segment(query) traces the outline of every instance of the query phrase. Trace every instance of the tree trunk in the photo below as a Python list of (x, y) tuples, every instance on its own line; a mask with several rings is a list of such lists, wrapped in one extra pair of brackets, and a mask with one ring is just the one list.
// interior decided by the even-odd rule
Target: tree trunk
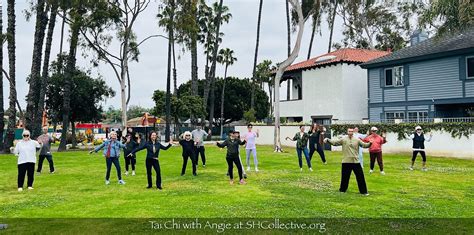
[(125, 27), (125, 32), (124, 41), (122, 45), (122, 59), (121, 64), (122, 62), (121, 69), (120, 77), (121, 105), (122, 125), (121, 125), (123, 130), (125, 130), (127, 125), (127, 90), (128, 72), (128, 66), (129, 44), (129, 39), (131, 35), (131, 29), (127, 27), (126, 29)]
[(192, 89), (191, 91), (193, 96), (198, 96), (198, 75), (197, 56), (197, 39), (193, 36), (191, 44), (191, 73), (192, 85)]
[[(0, 152), (4, 152), (4, 137), (3, 139), (5, 124), (4, 119), (5, 113), (4, 106), (4, 102), (3, 81), (3, 73), (4, 72), (0, 71)], [(3, 33), (3, 8), (1, 4), (0, 5), (0, 33)], [(2, 34), (2, 38), (0, 50), (0, 68), (3, 68), (3, 36)]]
[(268, 84), (269, 93), (269, 97), (270, 103), (269, 101), (270, 107), (270, 115), (268, 116), (273, 116), (273, 104), (274, 100), (272, 98), (273, 91), (271, 90), (273, 90), (270, 81)]
[(216, 24), (215, 39), (212, 57), (212, 63), (209, 76), (210, 76), (211, 86), (211, 102), (209, 122), (209, 128), (212, 129), (212, 123), (214, 116), (214, 112), (213, 108), (214, 108), (213, 100), (215, 99), (214, 90), (214, 84), (216, 68), (217, 58), (219, 46), (219, 40), (221, 20), (223, 1), (224, 0), (220, 0), (218, 10), (219, 8), (216, 18)]
[(75, 124), (75, 123), (72, 119), (71, 121), (71, 146), (72, 146), (71, 148), (73, 149), (77, 147), (76, 131)]
[(212, 78), (212, 82), (210, 86), (210, 90), (209, 107), (209, 127), (211, 130), (214, 122), (215, 110), (215, 78)]
[[(165, 136), (165, 140), (167, 143), (170, 139), (170, 133), (171, 111), (171, 103), (170, 105), (171, 99), (171, 72), (172, 54), (173, 32), (173, 27), (170, 23), (168, 26), (168, 54), (167, 75), (166, 96), (165, 100), (166, 108), (166, 121)], [(170, 0), (169, 3), (171, 7), (170, 21), (173, 22), (174, 18), (174, 0)]]
[(16, 74), (15, 67), (16, 58), (15, 31), (16, 18), (15, 13), (15, 0), (8, 0), (7, 2), (8, 6), (7, 11), (8, 18), (7, 35), (8, 48), (9, 66), (10, 88), (9, 103), (9, 107), (7, 111), (8, 115), (8, 120), (7, 131), (5, 141), (5, 152), (10, 152), (9, 148), (13, 146), (15, 136), (16, 120), (16, 106), (17, 99), (15, 75)]
[(333, 33), (335, 21), (335, 18), (337, 10), (338, 4), (338, 0), (336, 0), (335, 3), (334, 8), (332, 12), (330, 26), (330, 33), (329, 38), (328, 53), (330, 53), (331, 52), (332, 44)]
[(175, 45), (174, 38), (173, 36), (172, 45), (172, 52), (173, 68), (173, 82), (174, 86), (173, 93), (175, 95), (177, 95), (177, 75), (176, 66), (175, 49)]
[(290, 18), (289, 1), (291, 0), (286, 0), (286, 9), (287, 27), (287, 56), (289, 57), (291, 53), (291, 33)]
[(279, 87), (282, 76), (287, 67), (291, 65), (297, 57), (300, 49), (304, 28), (305, 20), (303, 16), (301, 5), (299, 0), (288, 0), (296, 11), (298, 15), (298, 32), (296, 42), (293, 50), (290, 55), (286, 60), (279, 64), (275, 78), (274, 84), (275, 94), (275, 101), (274, 105), (275, 115), (275, 136), (274, 143), (276, 152), (281, 152), (280, 127), (280, 109), (279, 105), (280, 101), (279, 96)]
[(252, 87), (251, 94), (251, 109), (253, 109), (255, 108), (255, 81), (256, 77), (255, 77), (257, 62), (258, 57), (259, 41), (260, 32), (261, 18), (263, 4), (263, 0), (260, 0), (258, 17), (257, 24), (257, 29), (256, 44), (254, 58), (254, 62), (252, 74), (252, 81), (254, 84)]
[(59, 5), (57, 1), (53, 1), (53, 5), (51, 7), (50, 19), (49, 19), (47, 36), (44, 55), (43, 68), (41, 80), (41, 88), (39, 92), (38, 110), (37, 110), (35, 123), (42, 123), (42, 119), (45, 105), (45, 97), (48, 80), (49, 63), (52, 44), (53, 36), (58, 8)]
[(45, 0), (38, 0), (35, 8), (36, 12), (36, 24), (34, 36), (33, 54), (32, 59), (32, 64), (31, 71), (29, 79), (29, 91), (27, 95), (27, 100), (26, 119), (25, 128), (31, 131), (31, 136), (33, 139), (39, 136), (41, 132), (41, 129), (39, 123), (36, 123), (36, 118), (38, 107), (39, 95), (39, 91), (41, 87), (41, 71), (42, 53), (46, 27), (48, 22), (45, 6), (46, 5)]
[(62, 131), (60, 144), (57, 151), (65, 151), (66, 149), (68, 128), (70, 111), (70, 105), (71, 85), (73, 73), (75, 68), (76, 60), (76, 53), (78, 42), (80, 28), (80, 24), (77, 22), (81, 16), (81, 15), (78, 11), (72, 24), (71, 29), (71, 35), (69, 53), (67, 58), (67, 62), (65, 72), (65, 82), (63, 90), (64, 92), (62, 122)]
[(227, 70), (228, 66), (226, 63), (225, 70), (223, 85), (221, 96), (221, 106), (220, 127), (220, 136), (224, 135), (223, 134), (223, 127), (225, 122), (224, 121), (224, 110), (225, 92), (226, 82), (227, 74)]
[(315, 18), (313, 21), (311, 37), (308, 51), (307, 59), (308, 61), (311, 57), (311, 53), (314, 39), (317, 23)]

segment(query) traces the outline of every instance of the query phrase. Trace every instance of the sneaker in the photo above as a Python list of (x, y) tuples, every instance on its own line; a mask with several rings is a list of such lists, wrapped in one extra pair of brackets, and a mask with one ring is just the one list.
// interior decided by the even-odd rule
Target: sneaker
[(255, 168), (255, 172), (259, 172), (258, 168)]
[(147, 186), (147, 189), (151, 189), (153, 187), (151, 186)]
[(369, 172), (369, 174), (372, 174), (373, 172), (372, 168)]
[(380, 172), (381, 175), (385, 175), (385, 172), (383, 171)]
[(28, 187), (28, 190), (33, 190), (35, 188), (31, 187)]
[(18, 192), (22, 192), (23, 190), (23, 188), (18, 188)]
[(429, 170), (425, 167), (426, 168), (422, 168), (422, 171), (426, 171), (425, 172)]
[(159, 190), (160, 190), (164, 189), (160, 186), (157, 186), (158, 191)]
[(245, 174), (243, 174), (243, 176), (246, 180), (247, 179), (247, 175)]
[(312, 168), (308, 168), (310, 169), (308, 170), (312, 172), (314, 170)]
[(197, 173), (193, 173), (193, 176), (197, 176)]
[(367, 193), (365, 194), (362, 195), (364, 196), (369, 196), (371, 194)]
[(135, 171), (132, 171), (132, 176), (135, 176), (136, 175)]
[(412, 171), (415, 169), (412, 167), (408, 168)]
[(247, 171), (251, 171), (250, 165), (248, 168), (247, 166)]
[(41, 172), (36, 172), (37, 175), (41, 175)]
[(327, 165), (327, 161), (322, 164)]
[(51, 171), (53, 172), (50, 172), (50, 174), (55, 174), (55, 171)]
[(246, 183), (242, 178), (242, 181), (241, 179), (239, 183), (242, 185), (246, 184)]
[(128, 175), (128, 171), (125, 171), (124, 175), (125, 174), (127, 177)]
[(204, 169), (206, 166), (204, 163), (203, 165)]
[(235, 183), (233, 182), (235, 181), (231, 180), (229, 181), (230, 185), (233, 185)]
[(119, 179), (118, 184), (122, 185), (126, 184), (125, 181), (121, 180), (120, 181)]
[(106, 185), (109, 185), (110, 183), (109, 179), (108, 181), (107, 179), (105, 182)]
[(302, 170), (304, 169), (300, 168), (300, 172), (304, 171)]

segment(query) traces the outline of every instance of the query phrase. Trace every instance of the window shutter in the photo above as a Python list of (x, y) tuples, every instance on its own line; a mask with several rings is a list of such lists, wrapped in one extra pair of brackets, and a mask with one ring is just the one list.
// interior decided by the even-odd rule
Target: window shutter
[(404, 85), (407, 86), (409, 85), (410, 78), (409, 67), (408, 65), (404, 65), (403, 67), (404, 77)]
[(467, 64), (466, 58), (465, 56), (461, 56), (460, 58), (459, 56), (459, 79), (462, 80), (466, 80), (467, 73), (466, 68), (467, 70), (466, 66), (466, 62)]
[(383, 88), (385, 87), (385, 70), (384, 68), (380, 68), (380, 87)]

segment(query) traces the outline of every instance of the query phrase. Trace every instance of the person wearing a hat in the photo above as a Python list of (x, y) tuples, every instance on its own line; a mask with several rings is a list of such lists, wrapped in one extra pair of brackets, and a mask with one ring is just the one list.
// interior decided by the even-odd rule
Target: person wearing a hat
[(382, 152), (382, 145), (386, 143), (386, 137), (384, 132), (381, 136), (377, 134), (378, 128), (374, 126), (375, 127), (371, 127), (370, 131), (370, 135), (363, 139), (364, 142), (371, 142), (372, 144), (369, 149), (370, 159), (370, 169), (369, 174), (373, 173), (373, 171), (375, 164), (376, 160), (378, 164), (380, 169), (380, 174), (385, 175), (383, 163)]
[(193, 173), (194, 176), (197, 176), (196, 169), (197, 161), (196, 156), (194, 152), (195, 147), (194, 145), (194, 141), (192, 140), (192, 136), (191, 132), (187, 131), (185, 132), (180, 137), (179, 143), (182, 147), (182, 151), (183, 163), (182, 167), (181, 176), (184, 176), (185, 174), (187, 163), (189, 159), (191, 160)]
[(228, 171), (230, 180), (230, 184), (234, 184), (233, 177), (233, 165), (235, 164), (237, 168), (239, 176), (240, 182), (240, 184), (246, 184), (246, 183), (243, 178), (243, 169), (239, 155), (239, 145), (245, 145), (247, 141), (243, 140), (243, 141), (239, 138), (239, 134), (241, 134), (237, 131), (233, 131), (231, 137), (227, 139), (223, 142), (222, 143), (216, 142), (216, 145), (220, 148), (222, 148), (227, 147), (227, 151), (226, 158), (228, 165)]
[(337, 139), (331, 139), (325, 138), (323, 143), (328, 143), (335, 146), (342, 146), (343, 159), (342, 159), (341, 182), (339, 192), (346, 192), (348, 187), (350, 178), (352, 171), (354, 171), (360, 193), (368, 197), (368, 193), (364, 175), (358, 156), (359, 156), (359, 148), (368, 148), (373, 144), (370, 142), (367, 143), (354, 136), (354, 131), (351, 127), (347, 131), (347, 136)]
[(302, 164), (303, 166), (302, 159), (302, 154), (304, 154), (306, 159), (307, 164), (310, 171), (312, 171), (311, 160), (309, 156), (308, 149), (307, 147), (308, 143), (309, 136), (305, 131), (305, 127), (306, 126), (302, 125), (300, 127), (300, 131), (296, 133), (294, 137), (292, 138), (288, 137), (284, 138), (287, 140), (296, 141), (296, 147), (299, 163), (300, 171), (302, 171)]
[(423, 133), (421, 126), (416, 126), (415, 131), (415, 132), (408, 137), (413, 140), (413, 144), (412, 146), (413, 150), (412, 161), (411, 165), (410, 170), (414, 170), (414, 163), (419, 152), (422, 158), (422, 171), (427, 171), (426, 164), (426, 159), (425, 148), (424, 143), (425, 141), (430, 142), (432, 138), (432, 133), (429, 133), (429, 138), (426, 139)]

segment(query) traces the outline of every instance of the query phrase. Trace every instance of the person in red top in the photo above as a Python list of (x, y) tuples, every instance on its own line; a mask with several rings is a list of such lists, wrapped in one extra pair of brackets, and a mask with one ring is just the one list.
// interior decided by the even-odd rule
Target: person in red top
[(384, 132), (381, 136), (377, 134), (378, 129), (375, 127), (371, 127), (370, 131), (370, 135), (363, 139), (364, 142), (372, 142), (372, 144), (369, 149), (370, 157), (370, 169), (369, 174), (373, 173), (374, 165), (375, 165), (375, 161), (376, 159), (380, 169), (380, 174), (385, 175), (384, 169), (383, 168), (382, 149), (382, 145), (386, 143), (386, 137)]

